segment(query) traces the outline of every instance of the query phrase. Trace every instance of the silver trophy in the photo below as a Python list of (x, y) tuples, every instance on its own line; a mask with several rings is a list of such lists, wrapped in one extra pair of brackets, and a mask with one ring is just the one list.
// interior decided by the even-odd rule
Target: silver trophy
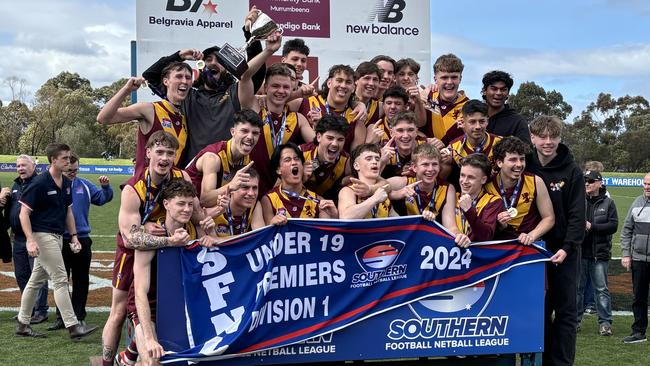
[(278, 30), (282, 33), (282, 29), (266, 14), (257, 9), (258, 17), (250, 26), (251, 37), (244, 46), (240, 48), (235, 48), (226, 42), (217, 54), (217, 58), (220, 64), (234, 76), (239, 79), (248, 68), (246, 57), (246, 49), (255, 41), (265, 39)]

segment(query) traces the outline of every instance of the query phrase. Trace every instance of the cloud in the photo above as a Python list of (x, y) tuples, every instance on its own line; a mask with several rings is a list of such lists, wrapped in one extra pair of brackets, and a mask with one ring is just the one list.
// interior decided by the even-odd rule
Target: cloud
[[(27, 2), (16, 2), (10, 7), (3, 8), (3, 20), (0, 24), (0, 34), (4, 35), (4, 42), (0, 42), (0, 53), (6, 57), (0, 58), (0, 73), (1, 77), (17, 76), (26, 80), (27, 88), (33, 93), (46, 81), (64, 71), (76, 72), (91, 81), (94, 87), (109, 84), (122, 77), (128, 76), (130, 71), (130, 41), (135, 38), (135, 2), (118, 2), (106, 4), (98, 4), (91, 1), (72, 0), (48, 1), (34, 0)], [(0, 86), (0, 99), (6, 101), (11, 97), (8, 89)]]

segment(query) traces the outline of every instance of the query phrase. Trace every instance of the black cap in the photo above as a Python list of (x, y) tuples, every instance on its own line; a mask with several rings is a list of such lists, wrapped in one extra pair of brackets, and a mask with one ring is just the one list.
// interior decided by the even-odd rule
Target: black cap
[(601, 181), (602, 179), (602, 177), (600, 173), (596, 171), (586, 171), (584, 174), (585, 181), (586, 180), (596, 180)]
[(213, 46), (208, 48), (203, 51), (203, 55), (204, 59), (210, 54), (219, 52), (221, 48), (218, 46)]

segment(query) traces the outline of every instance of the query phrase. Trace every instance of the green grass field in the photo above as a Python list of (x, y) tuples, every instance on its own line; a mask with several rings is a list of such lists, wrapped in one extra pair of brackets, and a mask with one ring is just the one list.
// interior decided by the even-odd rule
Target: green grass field
[[(48, 332), (48, 339), (30, 339), (13, 337), (15, 322), (10, 318), (15, 314), (7, 312), (0, 312), (0, 359), (0, 365), (88, 365), (89, 358), (100, 355), (101, 349), (101, 333), (97, 332), (83, 341), (77, 342), (70, 341), (65, 331)], [(648, 364), (649, 342), (632, 345), (622, 344), (622, 338), (629, 333), (632, 317), (626, 316), (613, 316), (613, 329), (614, 335), (610, 337), (603, 337), (598, 335), (596, 318), (588, 315), (582, 323), (582, 330), (578, 333), (575, 366), (608, 365), (644, 366)], [(87, 320), (90, 324), (103, 324), (107, 317), (107, 313), (89, 313)], [(46, 324), (33, 326), (36, 331), (45, 332)]]
[[(15, 322), (10, 319), (15, 313), (0, 312), (0, 361), (0, 365), (87, 365), (89, 357), (101, 355), (101, 334), (97, 333), (82, 342), (71, 342), (64, 331), (53, 332), (46, 340), (41, 340), (17, 338), (13, 336)], [(578, 334), (576, 365), (647, 365), (647, 355), (650, 351), (650, 342), (636, 345), (625, 345), (621, 343), (622, 336), (628, 335), (632, 318), (628, 316), (614, 316), (614, 337), (602, 337), (598, 335), (595, 317), (589, 315), (583, 322), (582, 331)], [(119, 184), (127, 180), (130, 176), (122, 175), (109, 175), (115, 194), (113, 201), (102, 207), (91, 207), (90, 219), (93, 230), (93, 250), (114, 250), (115, 245), (114, 236), (117, 230), (117, 220), (120, 198)], [(619, 220), (619, 231), (629, 207), (634, 198), (642, 193), (640, 188), (609, 187), (609, 191), (617, 205)], [(103, 325), (107, 317), (107, 313), (89, 313), (87, 321), (93, 324)], [(15, 173), (0, 173), (0, 183), (7, 187), (15, 177)], [(620, 256), (619, 232), (614, 236), (613, 256)], [(96, 182), (99, 175), (83, 175), (87, 179)], [(45, 331), (46, 325), (38, 325), (34, 328), (39, 331)], [(629, 176), (641, 176), (637, 174)]]

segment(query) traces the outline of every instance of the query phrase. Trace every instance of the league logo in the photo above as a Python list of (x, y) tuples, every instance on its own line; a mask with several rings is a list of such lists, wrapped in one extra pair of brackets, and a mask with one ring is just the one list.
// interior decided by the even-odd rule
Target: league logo
[(172, 128), (172, 121), (168, 119), (164, 118), (163, 118), (161, 122), (162, 127), (165, 128)]
[(365, 246), (355, 251), (355, 257), (359, 265), (365, 272), (355, 273), (352, 278), (352, 288), (372, 286), (375, 283), (389, 281), (406, 278), (406, 264), (398, 264), (397, 261), (405, 245), (404, 241), (394, 240), (383, 240)]

